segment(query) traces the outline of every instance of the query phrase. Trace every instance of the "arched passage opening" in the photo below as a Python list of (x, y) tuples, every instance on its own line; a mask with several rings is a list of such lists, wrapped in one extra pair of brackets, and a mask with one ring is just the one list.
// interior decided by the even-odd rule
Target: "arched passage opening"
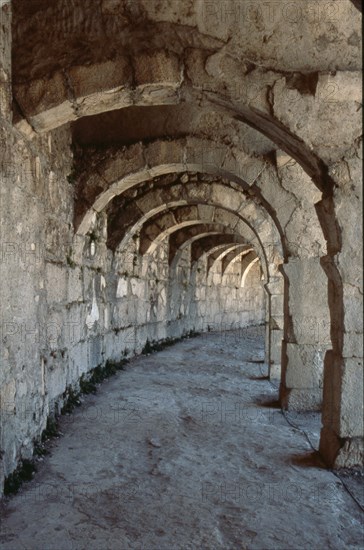
[[(122, 204), (112, 213), (110, 205), (127, 192), (131, 203), (138, 185), (164, 175), (206, 174), (228, 180), (240, 203), (248, 197), (265, 208), (278, 231), (279, 239), (271, 237), (267, 223), (255, 229), (264, 246), (268, 272), (276, 245), (281, 242), (285, 293), (279, 293), (281, 282), (270, 280), (266, 289), (270, 297), (268, 320), (273, 318), (272, 306), (285, 313), (269, 327), (270, 337), (283, 334), (283, 353), (273, 360), (282, 367), (281, 405), (298, 410), (321, 406), (321, 380), (312, 365), (325, 361), (323, 425), (321, 451), (330, 466), (356, 465), (363, 457), (358, 409), (362, 404), (361, 324), (357, 306), (362, 298), (357, 268), (360, 219), (360, 125), (357, 114), (360, 91), (360, 55), (355, 34), (360, 35), (360, 20), (352, 2), (335, 3), (337, 36), (323, 46), (322, 33), (332, 30), (332, 15), (320, 15), (320, 26), (303, 16), (302, 32), (293, 31), (300, 44), (294, 56), (286, 44), (287, 19), (274, 20), (265, 41), (260, 32), (247, 42), (249, 20), (240, 21), (231, 16), (222, 24), (203, 11), (203, 2), (193, 3), (193, 9), (177, 14), (173, 9), (156, 10), (152, 2), (141, 0), (117, 18), (119, 2), (100, 2), (91, 10), (89, 2), (55, 3), (12, 1), (13, 25), (8, 1), (1, 4), (6, 47), (0, 61), (4, 85), (1, 104), (2, 128), (9, 144), (4, 162), (4, 185), (8, 191), (4, 242), (12, 242), (11, 228), (16, 228), (21, 244), (29, 234), (29, 251), (45, 250), (28, 278), (18, 270), (7, 269), (5, 298), (19, 288), (27, 319), (15, 319), (21, 326), (46, 319), (46, 325), (68, 326), (74, 322), (81, 333), (75, 344), (62, 338), (46, 338), (19, 346), (8, 333), (4, 356), (3, 384), (13, 412), (22, 405), (21, 367), (29, 360), (31, 373), (26, 379), (25, 406), (35, 412), (35, 421), (10, 416), (2, 440), (6, 475), (13, 470), (21, 454), (25, 456), (44, 427), (50, 410), (56, 408), (67, 386), (110, 357), (116, 357), (124, 342), (117, 342), (109, 323), (112, 316), (110, 293), (123, 295), (124, 286), (108, 275), (119, 252), (117, 232), (129, 231)], [(164, 211), (164, 204), (192, 205), (191, 198), (169, 197), (154, 206)], [(130, 298), (142, 291), (135, 277), (126, 284)], [(6, 313), (5, 323), (14, 323), (12, 312), (21, 306), (15, 303)], [(131, 326), (127, 328), (131, 342), (144, 339)], [(150, 210), (140, 203), (141, 217), (131, 220), (135, 224)], [(13, 216), (15, 211), (30, 211), (20, 221)], [(194, 181), (189, 188), (200, 189), (203, 181)], [(105, 31), (110, 40), (100, 48)], [(197, 200), (214, 203), (213, 198), (205, 196)], [(251, 244), (258, 250), (257, 238), (252, 236)], [(249, 206), (243, 214), (250, 224)], [(267, 20), (256, 18), (265, 30)], [(130, 311), (137, 303), (132, 297)]]

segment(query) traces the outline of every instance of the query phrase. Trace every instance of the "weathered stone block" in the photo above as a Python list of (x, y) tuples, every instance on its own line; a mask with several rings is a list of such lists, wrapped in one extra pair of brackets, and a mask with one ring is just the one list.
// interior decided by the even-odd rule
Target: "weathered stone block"
[(62, 304), (67, 298), (67, 270), (63, 267), (50, 263), (46, 263), (46, 283), (48, 303)]
[(181, 72), (178, 57), (166, 51), (161, 50), (148, 53), (149, 52), (142, 52), (135, 58), (134, 63), (135, 78), (137, 86), (153, 83), (158, 84), (162, 83), (171, 84), (178, 86), (181, 82)]
[[(339, 436), (344, 438), (351, 437), (363, 437), (364, 433), (364, 416), (363, 403), (362, 399), (364, 394), (363, 382), (364, 376), (362, 359), (346, 359), (342, 372), (341, 391), (340, 426)], [(355, 407), (352, 406), (355, 402)]]
[(312, 345), (296, 344), (287, 343), (286, 347), (286, 351), (288, 359), (288, 365), (286, 375), (286, 384), (287, 388), (294, 388), (298, 389), (309, 388), (317, 388), (322, 387), (323, 365), (323, 351)]

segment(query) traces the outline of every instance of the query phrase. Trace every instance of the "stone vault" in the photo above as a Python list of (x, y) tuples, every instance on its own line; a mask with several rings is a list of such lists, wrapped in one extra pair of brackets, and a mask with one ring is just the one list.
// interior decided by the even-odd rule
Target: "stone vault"
[(50, 417), (59, 413), (69, 388), (77, 388), (81, 378), (106, 362), (141, 353), (147, 342), (178, 338), (193, 331), (224, 330), (265, 323), (266, 329), (266, 357), (271, 378), (279, 381), (281, 406), (295, 411), (322, 410), (321, 453), (329, 467), (354, 467), (363, 463), (361, 212), (361, 18), (358, 1), (256, 3), (246, 0), (134, 0), (2, 0), (0, 33), (1, 229), (1, 434), (0, 444), (1, 482), (14, 471), (21, 459), (29, 458)]

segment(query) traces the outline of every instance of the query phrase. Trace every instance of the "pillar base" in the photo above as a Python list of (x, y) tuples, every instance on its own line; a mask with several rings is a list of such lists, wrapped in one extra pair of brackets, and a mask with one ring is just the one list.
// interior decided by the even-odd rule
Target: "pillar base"
[(295, 388), (287, 388), (281, 385), (280, 390), (280, 399), (281, 407), (285, 410), (289, 410), (299, 412), (320, 412), (322, 408), (322, 390), (319, 388), (299, 389)]
[(345, 468), (352, 469), (363, 469), (364, 465), (364, 443), (363, 438), (359, 437), (347, 438), (340, 438), (333, 430), (324, 427), (321, 432), (319, 452), (325, 462), (330, 468), (337, 469)]

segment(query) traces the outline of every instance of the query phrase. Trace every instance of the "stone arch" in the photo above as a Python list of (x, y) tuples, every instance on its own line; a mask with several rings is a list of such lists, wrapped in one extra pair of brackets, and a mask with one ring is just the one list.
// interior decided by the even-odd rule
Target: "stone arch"
[[(268, 166), (267, 160), (253, 158), (240, 149), (232, 147), (227, 151), (226, 146), (208, 140), (191, 137), (168, 141), (160, 140), (144, 145), (140, 143), (118, 150), (111, 150), (92, 161), (90, 170), (83, 169), (77, 184), (77, 200), (75, 206), (75, 227), (78, 234), (85, 234), (95, 213), (100, 211), (116, 196), (133, 187), (153, 178), (165, 174), (189, 172), (205, 173), (224, 178), (236, 183), (247, 191), (251, 188), (251, 193), (256, 194), (271, 214), (275, 216), (274, 212), (269, 203), (264, 200), (264, 191), (256, 189), (255, 182)], [(269, 176), (276, 182), (277, 190), (280, 186), (276, 175), (270, 171)]]
[(219, 177), (223, 177), (240, 185), (247, 190), (265, 166), (265, 162), (259, 159), (253, 159), (240, 150), (233, 150), (227, 155), (226, 148), (208, 140), (204, 140), (193, 138), (185, 138), (171, 141), (158, 140), (149, 144), (137, 144), (112, 152), (103, 160), (96, 161), (96, 166), (92, 166), (91, 173), (83, 172), (77, 184), (77, 200), (75, 206), (75, 227), (78, 234), (86, 234), (94, 215), (104, 209), (111, 200), (125, 191), (156, 177), (168, 174), (181, 174), (185, 172), (207, 173)]
[[(270, 280), (274, 282), (274, 288), (269, 288), (269, 282), (265, 287), (268, 302), (273, 301), (274, 307), (268, 307), (268, 317), (276, 320), (269, 323), (269, 327), (273, 327), (275, 338), (267, 338), (267, 358), (270, 365), (273, 360), (278, 373), (280, 362), (280, 353), (281, 343), (280, 338), (281, 332), (281, 321), (277, 326), (277, 320), (283, 317), (282, 304), (280, 300), (275, 298), (276, 293), (279, 297), (283, 292), (282, 281), (277, 270), (277, 265), (274, 260), (275, 250), (275, 246), (269, 250), (269, 260), (266, 268), (270, 273)], [(171, 229), (163, 230), (157, 226), (156, 228), (159, 239), (154, 241), (153, 249), (155, 249), (171, 231)], [(240, 213), (230, 228), (231, 231), (243, 230), (242, 235), (251, 230), (244, 225), (241, 228), (241, 221), (239, 221)], [(187, 222), (181, 222), (184, 226), (192, 224), (198, 225), (199, 221), (212, 222), (211, 212), (205, 220), (201, 217), (195, 220), (191, 219)], [(168, 223), (175, 231), (177, 228), (176, 221), (170, 213), (167, 218), (162, 223), (163, 229)], [(234, 214), (226, 209), (224, 215), (224, 209), (220, 209), (222, 213), (219, 218), (219, 220), (226, 223), (227, 219)], [(260, 254), (261, 264), (264, 270), (266, 252), (264, 252), (264, 238), (263, 236), (262, 253)], [(157, 221), (161, 213), (159, 207), (157, 215), (152, 210), (149, 215), (154, 214)], [(257, 241), (251, 233), (249, 241)], [(272, 241), (268, 238), (268, 247), (271, 247)], [(198, 204), (193, 206), (197, 214)], [(257, 239), (260, 243), (261, 238), (256, 232)], [(142, 217), (144, 222), (149, 217)], [(266, 234), (263, 230), (263, 234), (270, 235), (270, 230)], [(183, 206), (179, 206), (183, 212)], [(264, 227), (260, 225), (260, 230)], [(274, 356), (274, 360), (269, 358)], [(169, 208), (172, 206), (169, 202)], [(271, 341), (275, 342), (270, 345)], [(206, 210), (204, 215), (206, 216)]]
[[(327, 169), (318, 156), (287, 126), (267, 110), (266, 97), (270, 89), (279, 81), (279, 93), (290, 92), (291, 86), (281, 75), (267, 72), (264, 80), (259, 70), (250, 74), (238, 83), (247, 93), (237, 95), (236, 82), (231, 86), (228, 79), (219, 77), (219, 72), (201, 85), (201, 68), (191, 63), (188, 68), (189, 76), (189, 84), (184, 83), (183, 59), (174, 52), (157, 49), (148, 52), (139, 52), (135, 58), (129, 55), (91, 65), (68, 67), (28, 83), (20, 82), (14, 85), (15, 96), (21, 112), (26, 113), (29, 120), (19, 117), (16, 125), (31, 137), (33, 128), (40, 132), (45, 132), (83, 117), (133, 106), (166, 105), (184, 103), (194, 103), (209, 109), (219, 110), (232, 118), (239, 120), (258, 130), (299, 162), (305, 170), (320, 188), (327, 179)], [(295, 98), (296, 109), (302, 108), (301, 102)], [(299, 85), (295, 90), (302, 96)], [(323, 75), (323, 87), (327, 84)], [(32, 97), (32, 105), (26, 100)], [(218, 64), (222, 60), (217, 56)]]
[[(344, 360), (345, 321), (344, 314), (344, 288), (347, 295), (345, 299), (350, 303), (350, 295), (343, 281), (342, 265), (338, 266), (338, 257), (342, 254), (341, 229), (337, 224), (337, 215), (333, 194), (336, 184), (333, 173), (327, 168), (332, 159), (341, 159), (344, 155), (335, 153), (339, 148), (321, 146), (320, 140), (316, 140), (315, 147), (307, 135), (309, 125), (296, 124), (298, 115), (309, 112), (313, 116), (317, 115), (314, 102), (328, 83), (332, 82), (336, 85), (344, 80), (343, 70), (361, 69), (354, 54), (350, 53), (351, 60), (349, 66), (346, 58), (341, 57), (338, 75), (327, 77), (333, 63), (337, 67), (331, 46), (328, 53), (315, 55), (315, 66), (317, 81), (312, 83), (309, 79), (301, 78), (306, 70), (295, 65), (295, 70), (287, 76), (272, 74), (273, 80), (262, 88), (266, 105), (260, 96), (256, 103), (249, 92), (249, 101), (240, 103), (235, 95), (231, 96), (227, 78), (222, 78), (224, 64), (237, 68), (236, 61), (241, 61), (245, 56), (234, 57), (234, 51), (226, 47), (226, 37), (216, 36), (216, 26), (199, 21), (196, 26), (198, 32), (193, 31), (193, 35), (198, 44), (191, 55), (186, 72), (192, 84), (185, 97), (191, 97), (191, 101), (211, 105), (250, 124), (267, 135), (284, 150), (297, 159), (318, 186), (324, 193), (323, 201), (317, 206), (319, 216), (328, 244), (328, 253), (322, 262), (329, 280), (329, 293), (332, 327), (333, 351), (336, 365)], [(267, 56), (266, 46), (261, 45), (259, 61), (252, 59), (242, 72), (242, 76), (254, 90), (254, 78), (258, 73), (269, 74), (281, 69), (279, 61), (274, 61), (273, 71), (263, 68), (266, 63), (271, 67), (271, 57)], [(195, 65), (207, 69), (202, 72), (210, 76), (207, 81), (199, 90), (197, 78), (202, 76), (193, 70)], [(150, 58), (145, 62), (141, 84), (148, 84), (148, 71)], [(285, 102), (294, 99), (299, 109), (292, 109), (291, 115), (285, 107)], [(148, 48), (156, 52), (161, 50), (152, 40), (151, 33), (148, 33)], [(185, 39), (186, 35), (172, 16), (173, 23), (167, 29), (176, 28)], [(346, 2), (339, 6), (339, 12), (345, 14), (353, 4)], [(227, 36), (231, 36), (236, 20), (228, 24)], [(24, 21), (21, 22), (19, 36), (26, 36)], [(347, 89), (344, 85), (341, 95), (348, 104)], [(315, 29), (309, 24), (308, 36), (315, 36)], [(345, 23), (348, 18), (342, 17), (340, 26), (345, 27), (344, 38), (347, 30)], [(180, 46), (171, 54), (178, 57), (183, 50)], [(155, 12), (151, 20), (161, 22)], [(44, 70), (40, 77), (44, 77), (52, 71)], [(95, 60), (91, 57), (87, 62), (91, 67)], [(197, 97), (192, 92), (194, 86), (198, 88)], [(286, 59), (284, 50), (280, 50), (282, 59)], [(336, 436), (336, 447), (340, 448), (340, 441)], [(168, 50), (168, 45), (163, 44), (162, 50)], [(81, 21), (88, 17), (82, 14)], [(288, 67), (283, 62), (283, 71)], [(24, 42), (18, 38), (18, 45)], [(214, 81), (218, 81), (218, 86), (214, 85)], [(151, 12), (144, 6), (150, 16)], [(59, 19), (64, 22), (64, 16)], [(218, 42), (208, 42), (212, 39)], [(288, 63), (290, 70), (293, 66)], [(299, 65), (303, 60), (301, 56)], [(73, 63), (67, 63), (72, 67)]]
[(239, 246), (250, 246), (242, 243), (246, 240), (234, 234), (230, 235), (217, 232), (209, 231), (205, 233), (197, 233), (197, 230), (194, 236), (191, 236), (192, 231), (181, 231), (181, 236), (178, 231), (171, 237), (175, 237), (169, 241), (170, 255), (170, 266), (178, 262), (178, 258), (186, 246), (192, 246), (191, 255), (192, 262), (197, 262), (204, 253), (212, 253), (214, 249), (221, 250), (235, 248), (235, 244), (240, 242)]
[[(187, 206), (172, 203), (162, 212), (155, 214), (151, 212), (141, 229), (141, 238), (147, 234), (150, 244), (146, 243), (141, 249), (142, 254), (146, 253), (151, 246), (156, 247), (166, 236), (170, 234), (170, 229), (176, 226), (183, 227), (200, 223), (215, 223), (228, 227), (232, 233), (237, 233), (254, 242), (258, 240), (263, 252), (265, 243), (264, 236), (261, 238), (258, 232), (259, 228), (264, 227), (264, 223), (259, 225), (257, 230), (252, 223), (247, 223), (242, 214), (233, 211), (221, 206), (213, 206), (213, 208), (206, 212), (204, 203), (201, 210), (201, 204), (197, 203)], [(279, 253), (279, 244), (278, 242), (276, 261), (280, 257), (282, 262), (282, 257)], [(270, 233), (268, 237), (267, 245), (270, 246), (273, 242), (269, 239)], [(270, 249), (269, 261), (273, 260), (273, 255)], [(151, 233), (152, 228), (156, 232), (155, 235)]]
[(251, 228), (255, 230), (256, 234), (263, 233), (266, 244), (272, 248), (276, 242), (283, 258), (284, 252), (279, 244), (280, 236), (273, 221), (269, 221), (269, 226), (264, 224), (270, 219), (265, 210), (261, 205), (249, 198), (244, 196), (239, 190), (230, 188), (227, 182), (215, 182), (200, 184), (196, 187), (193, 183), (185, 184), (178, 181), (170, 185), (167, 189), (163, 188), (162, 196), (159, 189), (150, 191), (142, 195), (139, 202), (138, 198), (134, 199), (136, 206), (142, 205), (136, 209), (133, 215), (129, 210), (127, 215), (120, 216), (119, 211), (120, 205), (116, 198), (111, 201), (111, 207), (115, 203), (115, 208), (108, 210), (108, 242), (111, 249), (115, 249), (116, 246), (123, 246), (133, 233), (139, 230), (146, 220), (168, 208), (187, 205), (191, 208), (195, 206), (202, 211), (209, 212), (211, 217), (214, 213), (214, 208), (222, 206), (232, 213), (237, 212), (240, 218)]
[[(114, 197), (143, 182), (162, 175), (183, 172), (208, 173), (225, 178), (257, 196), (271, 214), (279, 228), (279, 223), (275, 212), (269, 202), (265, 200), (262, 190), (257, 188), (254, 182), (257, 176), (248, 183), (241, 177), (245, 167), (249, 167), (245, 174), (252, 178), (252, 168), (259, 177), (267, 163), (259, 159), (253, 159), (239, 149), (227, 152), (225, 147), (216, 146), (209, 141), (193, 138), (184, 138), (179, 140), (165, 141), (155, 141), (144, 147), (139, 143), (121, 151), (116, 150), (105, 160), (101, 157), (97, 163), (97, 169), (90, 179), (86, 171), (79, 183), (79, 194), (83, 211), (86, 212), (87, 204), (91, 205), (92, 200), (96, 199), (79, 228), (81, 235), (96, 216), (96, 212), (102, 210)], [(283, 318), (281, 314), (277, 314), (277, 320), (274, 324), (276, 337), (273, 347), (277, 350), (274, 361), (275, 365), (280, 365), (280, 348), (281, 334), (284, 329)], [(283, 293), (278, 290), (279, 297), (274, 300), (276, 312), (280, 312), (283, 308)], [(266, 287), (267, 292), (273, 295), (277, 295), (277, 283), (273, 283)], [(130, 172), (129, 165), (140, 166), (139, 172)], [(86, 183), (89, 197), (81, 196)], [(269, 178), (276, 177), (273, 171), (269, 170)], [(280, 369), (276, 368), (276, 376), (280, 378)], [(289, 340), (289, 324), (285, 324)], [(174, 163), (164, 164), (166, 158)], [(281, 184), (276, 180), (277, 190)], [(284, 234), (280, 235), (284, 244)], [(127, 174), (120, 179), (120, 174)], [(188, 163), (189, 158), (193, 164)], [(272, 316), (271, 311), (268, 318)]]
[(247, 276), (250, 270), (253, 266), (253, 265), (260, 259), (255, 256), (255, 254), (249, 254), (244, 258), (243, 263), (243, 268), (241, 286), (244, 287), (246, 279)]
[[(221, 262), (221, 273), (222, 279), (228, 271), (230, 266), (239, 258), (253, 257), (259, 262), (259, 257), (252, 246), (235, 244), (234, 245), (223, 247), (215, 247), (215, 252), (210, 253), (206, 252), (208, 256), (208, 279), (211, 279), (211, 272), (217, 262)], [(246, 269), (246, 265), (242, 263), (241, 276), (241, 280), (243, 277)], [(243, 289), (243, 286), (240, 281), (240, 285)]]
[(236, 249), (236, 251), (245, 250), (250, 251), (250, 249), (243, 246), (241, 247), (237, 245), (236, 247), (235, 245), (231, 247), (229, 246), (214, 250), (213, 249), (209, 255), (208, 262), (208, 272), (216, 261), (223, 260), (227, 255), (232, 254)]
[[(146, 147), (150, 148), (148, 153), (139, 143), (123, 150), (123, 156), (116, 150), (106, 163), (102, 159), (98, 164), (97, 172), (91, 181), (91, 194), (92, 192), (92, 180), (96, 183), (99, 195), (96, 200), (96, 207), (88, 222), (96, 215), (96, 209), (102, 209), (115, 196), (142, 183), (142, 181), (166, 174), (202, 171), (225, 177), (246, 189), (247, 193), (250, 188), (241, 177), (237, 177), (233, 172), (240, 165), (237, 159), (244, 160), (249, 167), (248, 174), (252, 175), (252, 170), (259, 170), (258, 176), (266, 164), (257, 158), (252, 161), (249, 156), (239, 150), (227, 155), (224, 147), (216, 147), (207, 140), (199, 140), (195, 138), (185, 138), (181, 140), (153, 142)], [(283, 293), (278, 289), (277, 299), (273, 300), (275, 311), (269, 313), (268, 318), (275, 316), (275, 337), (273, 346), (276, 350), (274, 364), (277, 365), (276, 376), (280, 378), (280, 352), (281, 334), (284, 328), (283, 319), (281, 312), (283, 307)], [(140, 172), (127, 175), (125, 179), (119, 180), (120, 171), (127, 170), (131, 162), (135, 165), (143, 167)], [(183, 160), (183, 164), (176, 162), (168, 166), (163, 164), (156, 167), (147, 160), (152, 157), (154, 162), (164, 162), (167, 155), (169, 160)], [(259, 191), (258, 196), (269, 211), (271, 208), (260, 191), (254, 187), (254, 195)], [(277, 292), (277, 284), (274, 283), (266, 287), (267, 292), (275, 296)], [(193, 164), (187, 166), (186, 162), (190, 150), (194, 161), (199, 160), (201, 165)], [(82, 196), (82, 188), (89, 179), (87, 173), (81, 181), (80, 195)], [(274, 219), (278, 223), (273, 209), (272, 215)], [(271, 170), (268, 177), (275, 177)], [(231, 173), (226, 171), (230, 165)], [(277, 179), (277, 190), (280, 185)], [(238, 169), (240, 176), (242, 170)]]
[(224, 274), (228, 269), (231, 263), (235, 261), (237, 257), (241, 257), (246, 255), (252, 251), (248, 249), (243, 249), (237, 248), (237, 249), (230, 251), (226, 254), (223, 253), (222, 262), (222, 273)]
[[(313, 375), (309, 368), (313, 357), (306, 351), (315, 346), (304, 326), (304, 309), (325, 301), (324, 316), (329, 302), (331, 324), (330, 349), (325, 358), (323, 431), (319, 448), (330, 466), (348, 466), (360, 464), (363, 458), (362, 433), (357, 407), (362, 404), (361, 317), (362, 285), (358, 275), (360, 234), (361, 122), (357, 114), (361, 99), (360, 15), (355, 8), (356, 0), (333, 3), (337, 21), (326, 16), (307, 20), (301, 6), (302, 24), (290, 27), (286, 16), (274, 21), (266, 41), (262, 39), (260, 5), (255, 22), (248, 17), (230, 17), (216, 25), (216, 13), (200, 13), (205, 3), (191, 0), (181, 10), (147, 0), (128, 2), (121, 0), (76, 0), (61, 2), (15, 0), (2, 2), (4, 48), (0, 57), (2, 87), (1, 114), (7, 146), (3, 157), (6, 221), (4, 239), (11, 240), (14, 226), (41, 236), (41, 246), (51, 254), (51, 261), (44, 260), (35, 273), (26, 273), (27, 282), (18, 270), (6, 270), (5, 296), (12, 296), (14, 288), (31, 288), (46, 279), (44, 290), (35, 296), (24, 291), (26, 320), (42, 319), (45, 312), (67, 323), (74, 310), (84, 323), (85, 297), (100, 295), (100, 320), (106, 299), (104, 266), (112, 265), (113, 253), (106, 248), (105, 212), (101, 203), (93, 210), (95, 199), (108, 189), (113, 180), (108, 169), (95, 172), (102, 158), (100, 141), (93, 148), (80, 145), (75, 136), (86, 119), (97, 129), (104, 114), (110, 113), (117, 124), (117, 106), (134, 105), (138, 115), (162, 105), (173, 115), (185, 108), (188, 119), (199, 113), (208, 114), (200, 126), (177, 123), (162, 134), (165, 141), (185, 140), (195, 137), (201, 142), (210, 135), (220, 144), (222, 157), (206, 158), (208, 170), (223, 173), (232, 151), (241, 153), (237, 160), (239, 180), (234, 181), (261, 202), (282, 229), (285, 257), (284, 326), (277, 324), (284, 332), (283, 369), (281, 404), (306, 408), (315, 390), (298, 374)], [(78, 382), (80, 357), (86, 372), (105, 359), (93, 338), (98, 339), (114, 359), (116, 336), (106, 332), (106, 321), (73, 351), (69, 348), (59, 370), (51, 358), (45, 367), (42, 345), (33, 344), (29, 355), (24, 345), (10, 345), (5, 358), (4, 384), (17, 408), (20, 403), (21, 364), (31, 357), (32, 373), (25, 397), (42, 411), (34, 422), (17, 422), (19, 415), (8, 420), (6, 429), (15, 435), (6, 438), (3, 461), (5, 476), (12, 472), (44, 428), (47, 412), (61, 396), (69, 382)], [(134, 137), (119, 142), (129, 174), (168, 164), (169, 158), (154, 165), (146, 159), (140, 142), (149, 142), (151, 156), (153, 143), (161, 135), (138, 131)], [(85, 245), (82, 267), (74, 255), (72, 214), (76, 194), (77, 224), (86, 212), (95, 222), (86, 238), (82, 232), (75, 235), (77, 252)], [(312, 212), (300, 202), (299, 186), (306, 194), (304, 199), (316, 208), (328, 250), (311, 230)], [(61, 376), (44, 392), (44, 372), (51, 377), (53, 365)], [(238, 139), (248, 126), (256, 131), (254, 143), (245, 149), (247, 139)], [(240, 174), (245, 153), (254, 158), (251, 174)], [(291, 190), (296, 209), (279, 204), (276, 195), (287, 196)], [(94, 171), (84, 190), (79, 182), (78, 168), (88, 176)], [(287, 47), (287, 30), (293, 30), (297, 50)], [(331, 25), (336, 39), (319, 47)], [(134, 301), (138, 280), (127, 281)], [(105, 141), (103, 153), (117, 154)], [(310, 176), (323, 196), (313, 193)], [(283, 172), (293, 169), (295, 184)], [(88, 258), (92, 240), (97, 255)], [(320, 260), (327, 278), (322, 285)], [(164, 336), (151, 326), (149, 335)], [(233, 186), (232, 171), (225, 173)], [(259, 32), (250, 34), (249, 24)], [(275, 294), (274, 281), (268, 290)], [(47, 353), (54, 348), (46, 342)], [(300, 164), (292, 168), (292, 158)], [(268, 148), (262, 143), (268, 135)], [(84, 277), (84, 289), (78, 289)]]
[(228, 268), (230, 263), (235, 260), (237, 256), (246, 254), (252, 250), (254, 250), (251, 246), (247, 245), (240, 245), (236, 244), (231, 246), (221, 247), (217, 250), (211, 252), (211, 254), (209, 250), (208, 263), (208, 271), (213, 267), (213, 263), (217, 261), (222, 261), (222, 271), (223, 275)]
[[(173, 272), (178, 264), (179, 259), (186, 247), (191, 246), (191, 258), (192, 264), (191, 268), (194, 269), (194, 267), (203, 256), (207, 257), (206, 279), (208, 280), (211, 269), (216, 261), (223, 260), (226, 255), (230, 255), (232, 262), (234, 257), (240, 254), (247, 253), (254, 250), (250, 244), (246, 244), (246, 240), (234, 234), (213, 232), (195, 234), (192, 238), (190, 234), (184, 235), (182, 240), (180, 239), (179, 247), (174, 254), (171, 264), (171, 271)], [(177, 230), (176, 233), (183, 232), (185, 230)], [(195, 227), (191, 229), (196, 229), (196, 225)]]

